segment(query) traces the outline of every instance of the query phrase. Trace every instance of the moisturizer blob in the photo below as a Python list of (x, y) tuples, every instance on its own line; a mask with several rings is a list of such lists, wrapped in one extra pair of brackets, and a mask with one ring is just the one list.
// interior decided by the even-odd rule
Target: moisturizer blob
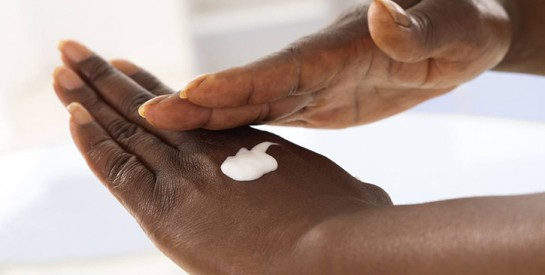
[(235, 156), (228, 156), (221, 166), (221, 171), (227, 176), (236, 181), (250, 181), (258, 179), (264, 175), (277, 169), (278, 165), (277, 161), (270, 155), (266, 154), (266, 150), (272, 145), (277, 145), (276, 143), (264, 142), (255, 146), (250, 150), (243, 148), (240, 149)]

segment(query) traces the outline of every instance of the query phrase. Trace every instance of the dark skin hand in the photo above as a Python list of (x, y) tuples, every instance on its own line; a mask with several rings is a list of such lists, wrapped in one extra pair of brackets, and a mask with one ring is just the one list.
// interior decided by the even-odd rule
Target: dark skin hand
[(249, 124), (262, 123), (319, 128), (343, 128), (372, 122), (399, 113), (427, 100), (452, 90), (459, 85), (498, 65), (506, 55), (512, 42), (513, 25), (510, 6), (506, 0), (416, 0), (376, 0), (363, 2), (347, 12), (325, 29), (296, 41), (283, 50), (252, 63), (197, 77), (180, 93), (155, 99), (142, 106), (140, 113), (151, 123), (160, 129), (183, 130), (198, 128), (225, 129)]
[[(55, 89), (63, 104), (77, 103), (69, 106), (73, 117), (70, 124), (74, 140), (91, 169), (137, 220), (148, 235), (161, 250), (186, 270), (199, 273), (263, 273), (286, 267), (291, 261), (290, 256), (301, 237), (317, 224), (338, 213), (348, 213), (368, 207), (391, 204), (388, 195), (379, 188), (359, 181), (324, 157), (293, 144), (275, 135), (246, 127), (223, 132), (212, 132), (201, 130), (186, 132), (172, 132), (156, 130), (137, 114), (137, 107), (155, 95), (173, 92), (149, 74), (122, 61), (116, 64), (133, 73), (128, 77), (83, 47), (73, 42), (65, 42), (61, 46), (65, 60), (72, 69), (61, 67), (55, 73)], [(280, 164), (278, 170), (252, 183), (235, 182), (222, 174), (218, 167), (226, 157), (234, 154), (242, 147), (251, 147), (266, 140), (280, 144), (267, 150)]]
[[(137, 114), (138, 105), (156, 95), (172, 92), (154, 77), (126, 61), (112, 62), (117, 69), (76, 42), (64, 42), (61, 47), (66, 66), (55, 71), (55, 91), (72, 115), (70, 126), (75, 143), (95, 174), (135, 218), (153, 242), (170, 258), (189, 272), (211, 274), (483, 274), (543, 274), (545, 270), (545, 194), (505, 197), (463, 199), (408, 206), (393, 206), (387, 194), (378, 187), (360, 182), (326, 158), (271, 134), (246, 127), (225, 131), (207, 131), (169, 132), (153, 128)], [(236, 182), (224, 176), (218, 169), (222, 161), (241, 147), (250, 147), (264, 140), (279, 143), (267, 151), (279, 161), (279, 169), (253, 182)]]
[(545, 51), (542, 50), (545, 48), (545, 31), (543, 27), (545, 24), (545, 1), (539, 0), (500, 0), (509, 12), (512, 19), (514, 33), (511, 46), (505, 58), (495, 69), (501, 71), (523, 73), (540, 75), (545, 76), (545, 66), (542, 65), (545, 61)]

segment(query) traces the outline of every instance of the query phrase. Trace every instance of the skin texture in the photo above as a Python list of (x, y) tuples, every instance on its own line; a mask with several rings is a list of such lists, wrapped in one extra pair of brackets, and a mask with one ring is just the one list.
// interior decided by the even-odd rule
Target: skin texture
[[(497, 0), (398, 0), (397, 4), (388, 0), (377, 0), (371, 3), (365, 2), (348, 11), (329, 26), (318, 32), (294, 42), (285, 49), (250, 64), (203, 75), (192, 81), (178, 94), (158, 98), (141, 107), (140, 112), (151, 124), (161, 129), (184, 130), (199, 128), (212, 129), (226, 129), (248, 124), (267, 123), (282, 125), (324, 128), (341, 128), (373, 122), (406, 110), (424, 101), (450, 91), (459, 85), (498, 65), (510, 48), (513, 27), (511, 14), (506, 10), (506, 2)], [(182, 101), (178, 96), (187, 98)]]
[[(72, 112), (71, 131), (75, 142), (90, 167), (96, 175), (137, 220), (154, 243), (178, 264), (188, 271), (200, 273), (263, 273), (286, 265), (298, 240), (315, 225), (338, 213), (348, 213), (368, 207), (391, 204), (388, 195), (378, 187), (360, 182), (329, 160), (272, 134), (245, 127), (223, 132), (212, 132), (201, 130), (186, 132), (169, 132), (154, 129), (139, 116), (136, 110), (141, 103), (157, 94), (170, 93), (168, 89), (146, 72), (140, 70), (128, 77), (100, 58), (74, 42), (66, 42), (61, 45), (65, 60), (72, 69), (61, 67), (55, 71), (55, 90), (64, 105), (78, 101), (90, 114), (76, 105), (69, 105)], [(266, 151), (280, 162), (278, 170), (252, 183), (235, 182), (222, 174), (219, 168), (224, 159), (242, 147), (251, 147), (264, 141), (279, 143)], [(69, 56), (74, 52), (86, 52), (83, 59), (77, 62), (71, 61)], [(276, 263), (272, 267), (268, 262)]]
[(495, 69), (501, 71), (525, 73), (541, 75), (545, 75), (545, 66), (543, 66), (545, 59), (545, 32), (543, 27), (545, 24), (545, 1), (537, 0), (503, 0), (502, 2), (509, 12), (513, 22), (514, 32), (513, 42), (507, 55), (504, 59)]
[[(79, 44), (69, 41), (60, 45), (66, 65), (55, 70), (55, 91), (72, 115), (70, 126), (74, 141), (93, 172), (134, 217), (153, 242), (171, 259), (189, 272), (200, 274), (505, 274), (544, 274), (545, 267), (545, 194), (519, 196), (463, 199), (417, 205), (393, 206), (387, 194), (378, 187), (358, 181), (328, 159), (271, 134), (246, 127), (223, 131), (198, 130), (183, 132), (170, 132), (154, 128), (137, 114), (138, 105), (156, 95), (172, 92), (155, 78), (141, 69), (125, 61), (112, 62), (118, 70)], [(252, 183), (234, 182), (219, 172), (219, 167), (224, 158), (242, 147), (250, 147), (263, 141), (271, 141), (281, 145), (272, 147), (267, 151), (279, 161), (279, 169)]]

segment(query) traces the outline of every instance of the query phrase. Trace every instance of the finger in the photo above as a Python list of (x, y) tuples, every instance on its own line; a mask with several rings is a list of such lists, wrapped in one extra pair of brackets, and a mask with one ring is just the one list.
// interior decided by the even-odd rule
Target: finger
[(165, 85), (157, 78), (153, 75), (140, 67), (126, 60), (121, 59), (111, 60), (110, 62), (115, 68), (122, 72), (133, 80), (145, 89), (157, 96), (173, 94), (175, 92)]
[(348, 59), (353, 58), (351, 49), (347, 51), (344, 47), (339, 47), (338, 44), (351, 43), (357, 48), (354, 35), (331, 37), (335, 34), (320, 33), (303, 39), (291, 45), (285, 50), (259, 61), (243, 66), (201, 76), (190, 82), (180, 93), (180, 98), (186, 98), (190, 101), (200, 106), (212, 108), (238, 107), (245, 105), (254, 105), (273, 102), (290, 96), (310, 94), (329, 86)]
[(98, 92), (104, 100), (121, 114), (131, 121), (145, 127), (146, 123), (137, 113), (138, 107), (145, 102), (154, 97), (154, 95), (139, 85), (98, 56), (82, 45), (74, 41), (64, 41), (60, 43), (59, 48), (68, 64), (75, 71)]
[(196, 105), (189, 101), (179, 99), (177, 95), (172, 95), (168, 96), (164, 95), (156, 98), (143, 105), (140, 110), (141, 114), (145, 116), (149, 123), (160, 129), (175, 130), (188, 130), (202, 128), (212, 130), (228, 129), (246, 125), (264, 123), (288, 116), (303, 108), (311, 102), (313, 98), (311, 95), (305, 95), (287, 98), (270, 103), (251, 105), (247, 105), (239, 107), (225, 108), (207, 108)]
[[(138, 112), (144, 118), (155, 127), (160, 129), (181, 131), (199, 128), (205, 124), (210, 117), (210, 109), (197, 106), (187, 101), (183, 101), (176, 96), (173, 96), (173, 91), (164, 85), (156, 77), (130, 62), (125, 60), (113, 60), (112, 65), (132, 79), (137, 83), (157, 96), (140, 106)], [(166, 110), (154, 107), (161, 101), (166, 101), (160, 106), (167, 106)], [(148, 113), (147, 109), (160, 109), (160, 111)], [(177, 109), (173, 110), (171, 109), (175, 104)]]
[(370, 6), (368, 14), (369, 27), (371, 36), (378, 47), (393, 59), (403, 62), (417, 62), (433, 57), (448, 60), (467, 60), (478, 57), (469, 55), (482, 54), (474, 50), (492, 35), (503, 35), (497, 33), (502, 30), (499, 21), (494, 24), (485, 24), (486, 19), (484, 15), (492, 12), (498, 14), (499, 5), (492, 3), (483, 3), (480, 8), (471, 1), (443, 1), (423, 0), (406, 10), (391, 0), (375, 0)]
[(142, 213), (136, 208), (140, 205), (147, 205), (146, 201), (150, 201), (150, 195), (153, 191), (155, 182), (155, 176), (135, 155), (128, 152), (116, 143), (104, 129), (82, 105), (76, 102), (68, 105), (67, 108), (71, 114), (70, 130), (76, 145), (89, 166), (95, 174), (118, 199), (133, 213)]
[(239, 107), (227, 108), (213, 109), (211, 116), (208, 122), (203, 128), (213, 130), (217, 130), (233, 128), (241, 126), (250, 125), (269, 123), (282, 118), (288, 117), (302, 109), (310, 103), (315, 98), (311, 95), (302, 95), (300, 96), (295, 96), (268, 103), (256, 105), (248, 105)]
[[(173, 95), (169, 96), (163, 95), (150, 100), (139, 108), (139, 113), (147, 119), (149, 123), (161, 129), (181, 131), (202, 128), (213, 130), (228, 129), (251, 124), (262, 123), (275, 120), (289, 115), (299, 110), (308, 104), (312, 100), (312, 96), (308, 95), (287, 98), (270, 104), (249, 105), (236, 108), (222, 108), (214, 109), (198, 106), (188, 101), (179, 99), (177, 95)], [(115, 60), (111, 62), (113, 66), (127, 75), (143, 87), (155, 94), (159, 95), (172, 93), (170, 89), (161, 83), (158, 79), (148, 72), (128, 61), (124, 60)]]
[[(141, 68), (132, 63), (125, 60), (115, 60), (110, 63), (140, 85), (154, 94), (159, 96), (152, 99), (141, 106), (138, 111), (141, 116), (146, 118), (149, 123), (160, 129), (173, 130), (187, 130), (201, 128), (207, 124), (211, 116), (211, 109), (197, 106), (188, 101), (184, 101), (175, 96), (168, 96), (166, 95), (174, 93), (155, 77)], [(162, 107), (157, 107), (161, 101), (166, 101), (159, 105)], [(149, 108), (153, 111), (148, 112)]]
[(160, 139), (135, 124), (128, 121), (98, 97), (96, 93), (81, 80), (75, 72), (61, 65), (54, 73), (55, 87), (58, 96), (65, 106), (73, 102), (78, 102), (85, 106), (110, 135), (110, 137), (122, 146), (128, 151), (142, 157), (142, 161), (146, 163), (150, 168), (159, 169), (164, 162), (165, 156), (168, 156), (171, 148)]

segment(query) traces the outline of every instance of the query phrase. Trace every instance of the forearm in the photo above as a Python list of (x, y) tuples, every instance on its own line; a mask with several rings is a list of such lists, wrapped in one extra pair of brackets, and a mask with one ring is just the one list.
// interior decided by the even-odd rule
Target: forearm
[(332, 219), (321, 224), (300, 242), (297, 250), (300, 256), (297, 266), (313, 274), (348, 274), (352, 273), (365, 274), (545, 274), (545, 264), (545, 194), (526, 196), (462, 199), (410, 206), (385, 207), (360, 211), (356, 213)]
[(509, 51), (501, 63), (494, 69), (500, 71), (504, 71), (545, 75), (545, 50), (545, 1), (541, 0), (497, 0), (502, 3), (509, 15), (512, 23), (513, 33), (511, 46)]

